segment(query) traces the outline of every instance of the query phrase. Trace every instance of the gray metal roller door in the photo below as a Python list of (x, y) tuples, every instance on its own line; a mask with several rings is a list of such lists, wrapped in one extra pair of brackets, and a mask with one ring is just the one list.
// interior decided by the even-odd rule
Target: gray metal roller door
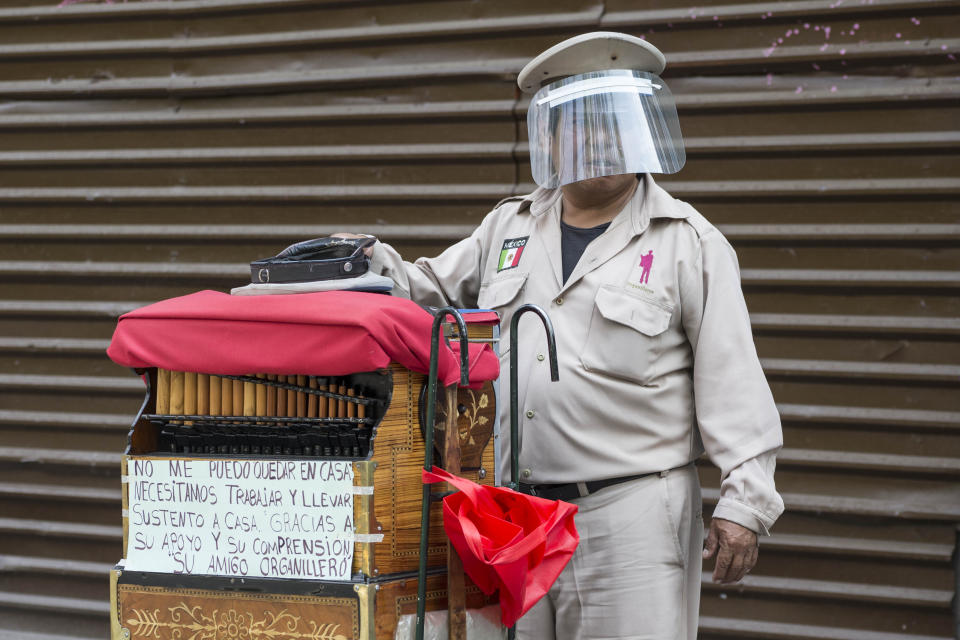
[[(881, 639), (952, 638), (955, 577), (950, 564), (960, 512), (960, 300), (958, 132), (958, 2), (833, 1), (655, 6), (624, 2), (333, 2), (293, 0), (148, 2), (63, 8), (10, 0), (0, 3), (0, 527), (0, 636), (103, 638), (107, 632), (107, 569), (120, 555), (118, 457), (142, 392), (139, 380), (102, 357), (117, 314), (139, 304), (203, 288), (226, 288), (244, 279), (245, 263), (303, 238), (345, 228), (375, 232), (410, 257), (434, 253), (469, 232), (497, 199), (531, 189), (523, 120), (526, 105), (513, 88), (515, 73), (530, 56), (568, 35), (599, 28), (644, 34), (669, 54), (667, 78), (678, 99), (690, 160), (682, 173), (659, 180), (676, 196), (693, 202), (737, 247), (760, 353), (784, 419), (786, 441), (777, 477), (789, 509), (764, 545), (760, 564), (742, 586), (721, 588), (704, 581), (701, 637)], [(718, 473), (705, 462), (702, 472), (707, 508), (717, 499)]]

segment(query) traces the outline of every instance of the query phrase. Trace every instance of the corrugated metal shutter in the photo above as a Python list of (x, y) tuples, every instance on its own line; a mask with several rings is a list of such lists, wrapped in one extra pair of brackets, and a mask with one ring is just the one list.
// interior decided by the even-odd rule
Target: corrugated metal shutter
[[(196, 0), (54, 7), (48, 2), (0, 2), (0, 552), (0, 636), (33, 639), (106, 637), (107, 570), (121, 555), (117, 462), (131, 417), (140, 403), (141, 383), (102, 356), (118, 313), (138, 304), (202, 288), (226, 288), (244, 279), (246, 263), (300, 239), (343, 229), (373, 231), (411, 257), (433, 253), (470, 231), (498, 198), (531, 189), (524, 134), (525, 103), (514, 92), (514, 74), (533, 55), (566, 36), (599, 28), (644, 34), (668, 54), (668, 78), (679, 101), (690, 161), (682, 173), (660, 181), (719, 225), (738, 249), (758, 346), (785, 421), (786, 444), (777, 476), (789, 510), (763, 545), (760, 564), (741, 587), (704, 586), (701, 637), (888, 640), (952, 638), (955, 575), (950, 565), (960, 513), (960, 224), (958, 164), (960, 1), (822, 0), (708, 5), (565, 2), (478, 3), (458, 0), (384, 3), (289, 0)], [(703, 465), (707, 504), (717, 500), (718, 473)]]

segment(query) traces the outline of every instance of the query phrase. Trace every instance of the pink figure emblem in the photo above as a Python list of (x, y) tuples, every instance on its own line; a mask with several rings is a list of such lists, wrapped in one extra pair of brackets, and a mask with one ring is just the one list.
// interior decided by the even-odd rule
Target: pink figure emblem
[(648, 253), (641, 256), (640, 265), (639, 265), (642, 269), (640, 280), (641, 284), (648, 282), (654, 256), (652, 249)]

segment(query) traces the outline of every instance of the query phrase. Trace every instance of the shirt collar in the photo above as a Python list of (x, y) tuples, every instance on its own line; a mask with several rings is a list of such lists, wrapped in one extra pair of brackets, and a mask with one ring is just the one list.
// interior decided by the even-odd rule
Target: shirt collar
[[(644, 174), (632, 198), (618, 217), (625, 213), (629, 215), (631, 227), (634, 235), (641, 235), (647, 228), (651, 220), (663, 218), (684, 219), (690, 217), (687, 207), (678, 206), (678, 202), (663, 189), (657, 185), (650, 174)], [(559, 204), (562, 193), (561, 189), (547, 189), (540, 187), (524, 198), (524, 201), (518, 209), (518, 213), (527, 209), (537, 219)]]
[(527, 197), (531, 214), (536, 218), (548, 211), (558, 202), (563, 192), (559, 188), (555, 189), (547, 189), (539, 187)]
[(691, 216), (692, 207), (683, 202), (676, 199), (660, 186), (656, 184), (650, 174), (646, 174), (644, 182), (648, 195), (645, 205), (649, 211), (651, 219), (667, 218), (672, 219), (687, 219)]

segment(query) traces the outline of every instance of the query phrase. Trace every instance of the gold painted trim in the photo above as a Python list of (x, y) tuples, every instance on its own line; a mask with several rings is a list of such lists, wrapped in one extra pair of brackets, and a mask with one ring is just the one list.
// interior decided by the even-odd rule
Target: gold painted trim
[(376, 640), (375, 613), (375, 602), (376, 592), (380, 586), (373, 584), (358, 584), (353, 587), (358, 594), (359, 610), (359, 636), (358, 640)]
[(127, 473), (129, 456), (125, 454), (121, 458), (121, 478), (128, 480), (121, 483), (122, 533), (122, 557), (126, 558), (127, 554), (129, 531), (129, 477)]
[(116, 569), (111, 569), (109, 577), (110, 617), (111, 640), (123, 640), (119, 612), (119, 597), (117, 585), (120, 571)]
[(169, 630), (172, 638), (186, 638), (190, 633), (189, 640), (217, 640), (221, 638), (242, 638), (252, 640), (284, 638), (291, 640), (350, 640), (340, 632), (340, 625), (330, 622), (318, 622), (314, 620), (306, 620), (285, 610), (275, 613), (266, 611), (259, 620), (253, 613), (232, 608), (207, 613), (202, 606), (191, 606), (182, 601), (167, 609), (170, 619), (161, 619), (160, 610), (134, 609), (129, 614), (135, 617), (128, 621), (137, 638), (160, 638), (160, 632)]
[[(374, 533), (374, 495), (364, 495), (354, 495), (354, 522), (356, 534), (369, 534)], [(355, 559), (354, 566), (365, 575), (372, 576), (376, 574), (375, 563), (375, 543), (369, 542), (357, 542), (354, 546)], [(377, 463), (373, 461), (359, 461), (354, 463), (355, 468), (354, 485), (374, 487), (374, 473), (377, 467)]]
[[(184, 640), (219, 640), (223, 638), (254, 640), (353, 640), (360, 637), (360, 598), (235, 592), (198, 589), (175, 589), (153, 586), (120, 585), (118, 598), (121, 616), (129, 627), (120, 627), (120, 637), (112, 640), (154, 640), (158, 638), (180, 638)], [(346, 608), (350, 629), (345, 631), (335, 622), (320, 622), (316, 617), (323, 618), (323, 612), (314, 610), (308, 617), (298, 610), (303, 605), (310, 607), (323, 607), (335, 610)], [(256, 602), (269, 603), (275, 610), (265, 610), (258, 614), (237, 605)], [(138, 608), (129, 604), (146, 594), (151, 594), (150, 604), (140, 603)], [(233, 632), (222, 629), (224, 625), (230, 628), (233, 624)], [(130, 597), (125, 600), (121, 599), (122, 593)]]

